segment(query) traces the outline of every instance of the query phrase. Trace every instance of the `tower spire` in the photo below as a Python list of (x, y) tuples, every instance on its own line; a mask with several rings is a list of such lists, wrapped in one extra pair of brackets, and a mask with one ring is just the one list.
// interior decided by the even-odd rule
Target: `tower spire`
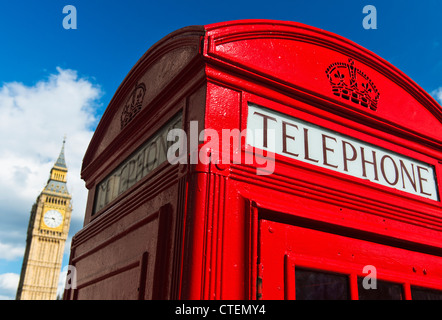
[(56, 161), (54, 166), (56, 166), (62, 168), (67, 169), (66, 163), (65, 160), (64, 150), (66, 138), (66, 134), (63, 139), (63, 143), (58, 159)]
[(46, 191), (54, 192), (68, 195), (67, 185), (66, 187), (67, 177), (67, 173), (68, 169), (65, 161), (65, 157), (64, 150), (65, 147), (66, 135), (63, 140), (63, 144), (59, 155), (54, 165), (51, 170), (50, 174), (45, 190)]

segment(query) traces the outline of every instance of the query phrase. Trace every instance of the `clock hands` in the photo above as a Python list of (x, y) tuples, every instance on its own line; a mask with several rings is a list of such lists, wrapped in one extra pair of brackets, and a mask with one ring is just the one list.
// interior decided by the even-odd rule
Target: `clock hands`
[(51, 210), (46, 213), (44, 218), (47, 225), (48, 226), (54, 228), (61, 224), (61, 216), (58, 212), (54, 210)]

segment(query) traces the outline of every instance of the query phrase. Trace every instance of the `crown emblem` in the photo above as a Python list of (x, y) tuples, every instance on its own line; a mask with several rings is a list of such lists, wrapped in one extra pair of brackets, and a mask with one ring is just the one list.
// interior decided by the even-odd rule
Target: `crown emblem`
[(137, 83), (128, 98), (123, 109), (121, 116), (121, 129), (123, 129), (136, 115), (141, 109), (146, 90), (146, 87), (144, 83)]
[(376, 110), (380, 94), (378, 90), (370, 78), (363, 72), (359, 69), (355, 68), (353, 59), (349, 58), (348, 63), (340, 62), (332, 63), (326, 70), (327, 77), (329, 79), (333, 94), (342, 98), (353, 102), (359, 104), (372, 110)]

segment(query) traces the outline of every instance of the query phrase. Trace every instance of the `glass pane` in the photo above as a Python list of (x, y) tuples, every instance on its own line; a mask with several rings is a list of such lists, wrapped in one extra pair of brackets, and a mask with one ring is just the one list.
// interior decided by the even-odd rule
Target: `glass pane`
[(415, 287), (411, 287), (411, 292), (413, 301), (414, 300), (442, 300), (442, 291), (433, 289), (428, 289)]
[(372, 279), (368, 280), (368, 284), (367, 288), (364, 288), (364, 277), (358, 277), (358, 290), (359, 300), (403, 300), (403, 289), (401, 284), (390, 282)]
[(296, 300), (345, 300), (349, 299), (349, 281), (348, 276), (335, 274), (316, 271), (305, 269), (295, 268)]

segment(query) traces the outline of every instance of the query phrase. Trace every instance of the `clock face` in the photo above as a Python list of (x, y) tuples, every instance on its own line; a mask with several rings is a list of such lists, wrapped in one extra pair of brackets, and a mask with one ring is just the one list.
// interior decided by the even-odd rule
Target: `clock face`
[(46, 212), (44, 216), (44, 222), (47, 226), (51, 228), (55, 228), (61, 225), (63, 218), (62, 214), (59, 211), (55, 210), (50, 210)]

